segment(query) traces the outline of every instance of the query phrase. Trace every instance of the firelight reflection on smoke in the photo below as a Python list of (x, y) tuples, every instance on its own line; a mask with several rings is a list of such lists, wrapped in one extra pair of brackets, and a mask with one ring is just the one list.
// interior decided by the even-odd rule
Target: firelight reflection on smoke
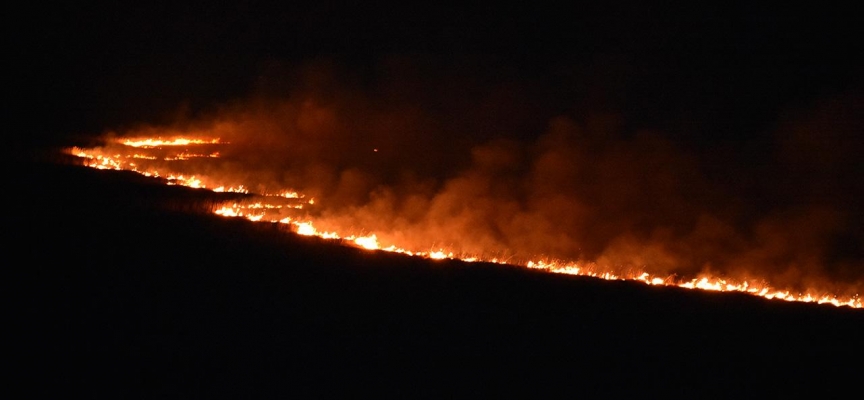
[(364, 249), (391, 252), (432, 259), (456, 259), (468, 262), (483, 262), (516, 265), (556, 273), (585, 276), (608, 280), (630, 280), (655, 285), (724, 292), (740, 292), (769, 299), (863, 308), (862, 300), (858, 295), (840, 296), (812, 289), (795, 291), (772, 287), (767, 276), (758, 281), (733, 279), (705, 274), (689, 279), (682, 279), (674, 275), (662, 276), (639, 270), (631, 270), (624, 273), (615, 272), (596, 263), (542, 258), (522, 260), (506, 259), (480, 254), (465, 254), (442, 247), (410, 248), (407, 244), (379, 242), (379, 234), (355, 226), (331, 231), (318, 229), (313, 216), (303, 212), (304, 208), (314, 207), (316, 200), (287, 187), (267, 193), (252, 193), (243, 182), (224, 182), (214, 175), (181, 173), (178, 163), (196, 159), (219, 159), (221, 147), (231, 145), (216, 138), (197, 138), (179, 137), (167, 138), (119, 138), (103, 148), (69, 148), (68, 152), (82, 159), (85, 166), (100, 169), (133, 171), (147, 176), (164, 178), (168, 185), (179, 185), (218, 192), (232, 192), (252, 195), (248, 201), (238, 201), (223, 205), (214, 210), (217, 215), (286, 224), (297, 234), (337, 240), (341, 243)]

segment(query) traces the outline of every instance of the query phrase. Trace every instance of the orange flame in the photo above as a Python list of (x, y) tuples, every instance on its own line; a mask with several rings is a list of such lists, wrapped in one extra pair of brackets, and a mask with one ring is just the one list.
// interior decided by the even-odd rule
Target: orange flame
[[(682, 280), (674, 276), (656, 276), (644, 271), (634, 271), (622, 274), (615, 274), (595, 264), (539, 259), (522, 262), (502, 261), (497, 258), (468, 254), (457, 254), (442, 248), (427, 251), (406, 249), (395, 244), (382, 245), (376, 233), (350, 234), (318, 230), (311, 220), (297, 220), (291, 217), (267, 217), (270, 212), (302, 208), (304, 204), (314, 205), (316, 200), (301, 201), (305, 196), (293, 190), (281, 190), (274, 193), (262, 193), (258, 196), (266, 201), (236, 202), (214, 210), (215, 214), (226, 217), (240, 217), (255, 221), (266, 221), (291, 225), (297, 234), (341, 241), (342, 243), (364, 249), (391, 252), (432, 259), (453, 259), (468, 262), (483, 262), (516, 265), (547, 272), (590, 277), (608, 280), (622, 280), (635, 281), (654, 286), (672, 286), (689, 289), (725, 292), (740, 292), (768, 299), (864, 308), (860, 295), (841, 297), (832, 294), (807, 291), (799, 293), (775, 288), (766, 283), (743, 280), (739, 281), (707, 275), (688, 280)], [(162, 171), (155, 168), (141, 168), (127, 159), (155, 160), (156, 157), (135, 153), (125, 157), (119, 154), (106, 155), (99, 149), (82, 149), (77, 147), (66, 150), (71, 154), (83, 158), (85, 166), (100, 169), (128, 170), (154, 177), (165, 177), (168, 184), (185, 186), (221, 192), (250, 193), (245, 185), (227, 185), (209, 177), (201, 176), (189, 176)], [(220, 139), (156, 138), (140, 138), (116, 141), (124, 146), (140, 149), (211, 144), (224, 144)], [(218, 152), (207, 155), (182, 152), (163, 160), (181, 161), (196, 157), (219, 157)], [(278, 204), (272, 201), (277, 198), (294, 202)]]
[(122, 141), (121, 143), (127, 146), (145, 148), (152, 148), (166, 146), (183, 146), (201, 144), (219, 144), (220, 140), (219, 138), (207, 140), (202, 139), (175, 138), (168, 140), (164, 140), (161, 138), (144, 138), (142, 139), (127, 139)]

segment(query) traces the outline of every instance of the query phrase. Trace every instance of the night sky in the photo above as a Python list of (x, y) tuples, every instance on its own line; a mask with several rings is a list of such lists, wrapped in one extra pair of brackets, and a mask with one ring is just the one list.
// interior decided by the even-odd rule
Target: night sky
[(431, 4), (344, 2), (322, 4), (289, 2), (239, 2), (229, 5), (172, 3), (134, 6), (107, 2), (31, 7), (21, 15), (12, 14), (12, 67), (21, 67), (12, 80), (15, 105), (34, 117), (30, 127), (36, 145), (66, 133), (90, 134), (138, 122), (171, 118), (181, 106), (194, 112), (245, 96), (265, 86), (278, 91), (292, 87), (273, 88), (274, 72), (321, 60), (337, 64), (342, 72), (374, 88), (381, 76), (380, 65), (397, 56), (427, 66), (447, 78), (457, 75), (479, 90), (495, 85), (516, 84), (530, 88), (534, 97), (518, 99), (535, 108), (540, 120), (550, 115), (603, 110), (622, 114), (628, 130), (659, 129), (689, 145), (704, 146), (758, 142), (785, 117), (813, 108), (818, 102), (861, 95), (860, 30), (851, 10), (826, 6), (779, 6), (729, 3), (706, 5), (656, 6), (642, 2), (616, 1), (601, 4), (575, 3), (564, 6), (531, 5), (507, 6), (485, 2), (446, 7)]

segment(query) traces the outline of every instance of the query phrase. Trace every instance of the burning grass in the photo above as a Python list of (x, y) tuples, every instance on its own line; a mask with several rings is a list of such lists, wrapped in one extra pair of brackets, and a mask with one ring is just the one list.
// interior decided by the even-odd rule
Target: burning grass
[[(559, 274), (576, 275), (602, 279), (640, 282), (649, 285), (723, 292), (739, 292), (770, 299), (863, 308), (859, 294), (839, 295), (813, 288), (784, 289), (775, 287), (766, 276), (747, 279), (739, 279), (703, 272), (690, 278), (674, 274), (663, 275), (632, 267), (624, 269), (594, 261), (572, 261), (529, 254), (496, 256), (488, 253), (470, 253), (429, 243), (424, 247), (417, 246), (423, 239), (416, 237), (407, 244), (385, 241), (397, 236), (383, 232), (370, 231), (358, 226), (346, 226), (328, 229), (318, 229), (318, 217), (328, 226), (333, 226), (333, 218), (327, 218), (325, 213), (316, 212), (320, 203), (291, 188), (281, 188), (261, 193), (253, 193), (249, 188), (256, 185), (236, 181), (235, 177), (220, 178), (217, 167), (199, 169), (201, 173), (183, 173), (171, 162), (189, 160), (189, 154), (203, 154), (198, 147), (216, 145), (224, 147), (226, 143), (217, 138), (173, 138), (140, 138), (136, 139), (116, 139), (112, 145), (94, 149), (73, 148), (68, 151), (81, 159), (84, 165), (93, 168), (135, 172), (144, 176), (156, 178), (162, 184), (183, 186), (205, 190), (207, 200), (192, 202), (188, 199), (170, 200), (168, 208), (176, 210), (199, 211), (206, 210), (225, 217), (241, 217), (251, 221), (283, 224), (296, 234), (338, 241), (342, 244), (368, 250), (374, 250), (432, 259), (449, 259), (496, 264), (510, 264)], [(231, 196), (209, 197), (217, 193), (233, 194)], [(219, 158), (213, 152), (204, 159)], [(148, 151), (159, 155), (153, 157)]]

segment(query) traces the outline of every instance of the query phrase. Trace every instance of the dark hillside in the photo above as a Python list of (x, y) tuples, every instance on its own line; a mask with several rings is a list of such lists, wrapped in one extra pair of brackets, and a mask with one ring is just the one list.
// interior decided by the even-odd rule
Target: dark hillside
[(502, 266), (416, 259), (387, 253), (370, 252), (288, 233), (277, 225), (222, 218), (204, 213), (215, 200), (206, 192), (152, 183), (131, 174), (49, 163), (26, 165), (27, 184), (14, 193), (8, 269), (23, 273), (23, 292), (10, 307), (19, 316), (24, 340), (15, 344), (16, 371), (31, 397), (80, 394), (87, 398), (275, 398), (390, 394), (399, 397), (546, 397), (549, 393), (575, 399), (586, 393), (604, 398), (631, 395), (695, 398), (699, 392), (738, 397), (742, 391), (763, 390), (780, 395), (814, 389), (829, 398), (855, 386), (860, 378), (864, 313), (853, 309), (769, 301), (742, 295), (717, 294), (556, 275)]

